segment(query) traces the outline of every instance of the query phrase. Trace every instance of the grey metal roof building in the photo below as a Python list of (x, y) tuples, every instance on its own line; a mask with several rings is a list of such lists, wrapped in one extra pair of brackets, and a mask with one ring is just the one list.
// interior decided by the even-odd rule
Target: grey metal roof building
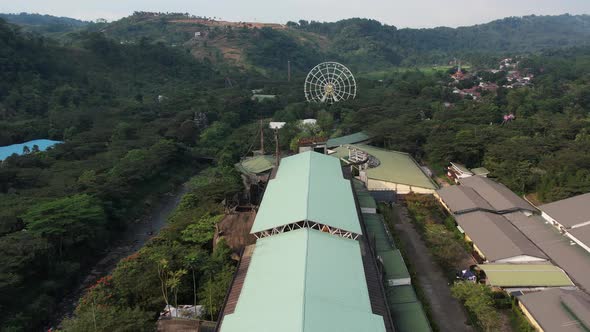
[(437, 190), (437, 194), (451, 213), (459, 214), (476, 211), (491, 211), (495, 212), (495, 209), (472, 188), (464, 186), (449, 186), (441, 189)]
[(490, 204), (497, 213), (504, 213), (516, 211), (527, 211), (533, 213), (538, 211), (532, 206), (505, 186), (488, 178), (481, 176), (473, 176), (459, 180), (461, 185), (471, 188), (488, 203)]
[(586, 226), (584, 227), (573, 228), (569, 230), (568, 229), (567, 235), (573, 240), (589, 252), (590, 252), (590, 226)]
[(522, 213), (518, 212), (504, 215), (508, 220), (533, 242), (556, 264), (566, 271), (576, 284), (586, 291), (590, 291), (590, 254), (582, 248), (571, 244), (571, 240), (567, 237), (563, 236), (555, 227), (548, 225), (544, 219), (537, 215), (528, 217)]
[(590, 253), (590, 193), (585, 194), (558, 201), (543, 205), (538, 208), (542, 211), (542, 217), (563, 232), (575, 242)]
[(455, 216), (458, 224), (464, 231), (467, 236), (473, 243), (475, 248), (485, 260), (489, 262), (506, 263), (517, 263), (536, 262), (548, 260), (546, 255), (540, 250), (504, 217), (492, 213), (479, 211)]
[(548, 332), (580, 332), (590, 330), (590, 296), (578, 290), (567, 290), (556, 288), (533, 293), (529, 293), (518, 297), (520, 307), (531, 322), (538, 330)]
[(540, 206), (539, 208), (542, 212), (561, 225), (566, 228), (572, 228), (586, 226), (590, 226), (590, 193), (585, 194), (558, 201)]

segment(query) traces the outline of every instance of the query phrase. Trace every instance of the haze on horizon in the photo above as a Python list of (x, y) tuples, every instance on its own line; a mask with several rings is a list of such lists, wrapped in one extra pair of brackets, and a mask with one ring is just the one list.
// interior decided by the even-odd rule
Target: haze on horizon
[(427, 28), (441, 26), (455, 27), (484, 23), (509, 16), (576, 14), (590, 14), (590, 1), (586, 0), (494, 0), (457, 0), (443, 3), (439, 0), (392, 1), (376, 0), (354, 1), (350, 0), (283, 0), (279, 1), (263, 0), (219, 0), (214, 2), (210, 0), (169, 0), (165, 2), (153, 0), (134, 0), (126, 1), (104, 0), (54, 0), (50, 1), (28, 0), (13, 1), (9, 0), (0, 0), (0, 13), (15, 13), (26, 12), (70, 17), (87, 20), (102, 18), (109, 20), (116, 20), (129, 15), (136, 11), (185, 12), (200, 16), (215, 17), (230, 21), (248, 21), (282, 23), (299, 20), (334, 21), (354, 17), (373, 18), (383, 23), (403, 28)]

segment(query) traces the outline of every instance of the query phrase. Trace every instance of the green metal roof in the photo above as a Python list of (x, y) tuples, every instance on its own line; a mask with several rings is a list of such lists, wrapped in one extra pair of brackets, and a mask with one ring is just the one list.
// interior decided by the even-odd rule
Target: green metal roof
[(410, 285), (401, 285), (403, 286), (388, 287), (386, 290), (386, 294), (395, 327), (397, 332), (427, 332), (431, 330), (428, 320), (412, 286)]
[(410, 278), (409, 272), (406, 266), (400, 251), (396, 249), (389, 236), (386, 232), (382, 217), (377, 214), (363, 214), (367, 235), (372, 243), (374, 243), (377, 254), (382, 262), (384, 267), (384, 273), (387, 280), (392, 279), (399, 279)]
[(358, 241), (335, 236), (312, 229), (301, 229), (259, 239), (252, 255), (249, 267), (234, 313), (224, 317), (220, 332), (250, 331), (265, 332), (323, 332), (328, 331), (351, 332), (365, 331), (370, 332), (385, 331), (384, 318), (372, 312), (362, 261), (360, 246)]
[(347, 147), (348, 146), (340, 146), (338, 147), (330, 150), (332, 150), (336, 152), (332, 154), (329, 155), (340, 159), (348, 159), (349, 155), (349, 151)]
[(489, 170), (483, 167), (478, 167), (480, 168), (475, 168), (471, 169), (471, 172), (476, 175), (486, 175), (490, 173)]
[(410, 302), (408, 303), (401, 303), (393, 306), (390, 309), (396, 330), (400, 332), (428, 332), (432, 331), (420, 302)]
[(363, 182), (355, 178), (353, 178), (352, 181), (354, 190), (359, 194), (368, 192), (368, 191)]
[(310, 151), (282, 159), (276, 177), (269, 182), (257, 215), (251, 230), (251, 234), (300, 221), (307, 220), (327, 225), (358, 234), (362, 234), (354, 200), (351, 183), (343, 178), (339, 160), (316, 152)]
[(402, 286), (388, 287), (386, 289), (386, 295), (389, 304), (393, 306), (404, 303), (414, 302), (419, 301), (412, 285), (400, 285)]
[(484, 271), (487, 277), (488, 282), (491, 286), (504, 287), (550, 287), (573, 286), (572, 282), (565, 272), (560, 268), (550, 264), (482, 264), (477, 266)]
[(274, 166), (275, 162), (275, 158), (270, 155), (262, 155), (244, 159), (235, 165), (238, 171), (249, 174), (259, 174), (271, 170)]
[(374, 198), (367, 192), (358, 192), (357, 195), (360, 207), (365, 208), (377, 208), (377, 205)]
[(365, 223), (366, 230), (367, 232), (366, 237), (368, 237), (371, 243), (374, 243), (375, 248), (378, 253), (383, 251), (395, 249), (395, 247), (385, 229), (385, 226), (383, 222), (382, 216), (378, 214), (363, 214), (363, 218)]
[(367, 140), (370, 139), (370, 136), (363, 132), (358, 132), (353, 134), (352, 134), (335, 138), (332, 138), (327, 141), (327, 147), (329, 148), (336, 147), (347, 144), (354, 144), (362, 142)]
[(410, 278), (410, 275), (408, 271), (400, 251), (396, 249), (397, 250), (390, 250), (377, 253), (383, 262), (384, 268), (384, 273), (387, 280), (403, 279)]
[[(369, 179), (378, 180), (395, 183), (418, 187), (430, 189), (438, 189), (436, 183), (422, 171), (420, 167), (410, 155), (406, 153), (382, 149), (368, 145), (361, 144), (357, 145), (349, 145), (349, 147), (356, 148), (365, 152), (380, 160), (379, 166), (365, 170)], [(336, 149), (336, 153), (333, 156), (342, 158), (341, 155), (348, 155), (348, 150), (347, 146), (343, 146)]]

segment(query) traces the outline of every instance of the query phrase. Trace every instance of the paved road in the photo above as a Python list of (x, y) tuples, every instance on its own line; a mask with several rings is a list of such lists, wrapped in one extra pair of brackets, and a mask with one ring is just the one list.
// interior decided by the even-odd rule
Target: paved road
[(401, 223), (395, 225), (395, 228), (401, 239), (403, 247), (410, 264), (412, 264), (417, 274), (417, 279), (429, 302), (431, 311), (436, 324), (441, 332), (474, 331), (471, 326), (465, 325), (468, 319), (463, 307), (451, 294), (449, 286), (444, 274), (431, 255), (409, 218), (405, 207), (398, 206), (396, 210), (398, 211)]

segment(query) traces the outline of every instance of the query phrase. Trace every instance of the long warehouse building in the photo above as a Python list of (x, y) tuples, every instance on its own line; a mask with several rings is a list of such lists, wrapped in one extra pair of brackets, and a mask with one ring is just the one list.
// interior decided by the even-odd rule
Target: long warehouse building
[(246, 248), (244, 252), (218, 323), (218, 330), (222, 332), (246, 331), (259, 332), (324, 332), (328, 331), (349, 332), (379, 332), (394, 331), (380, 283), (375, 281), (375, 275), (368, 273), (375, 264), (369, 249), (362, 242), (363, 231), (350, 181), (344, 178), (338, 159), (313, 152), (306, 152), (283, 159), (275, 177), (269, 183), (251, 231), (258, 239), (255, 244)]

